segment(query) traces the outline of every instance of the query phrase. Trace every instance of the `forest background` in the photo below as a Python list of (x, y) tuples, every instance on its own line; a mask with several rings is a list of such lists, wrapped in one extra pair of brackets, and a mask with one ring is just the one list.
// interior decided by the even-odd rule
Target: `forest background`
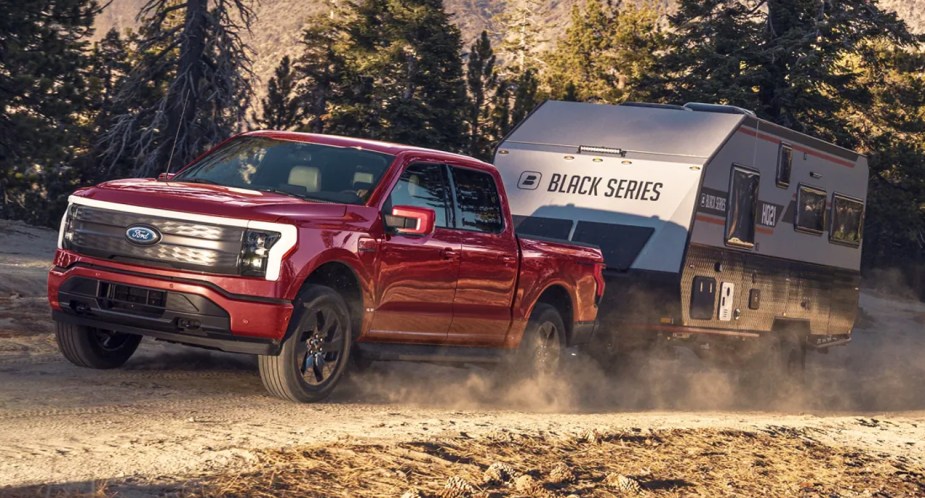
[(642, 0), (638, 1), (440, 0), (112, 0), (0, 0), (0, 218), (19, 219), (35, 225), (56, 226), (72, 190), (108, 179), (174, 171), (217, 142), (241, 130), (265, 128), (307, 131), (380, 139), (464, 153), (488, 160), (499, 139), (545, 98), (618, 104), (626, 101), (722, 103), (751, 109), (761, 117), (867, 155), (871, 169), (862, 258), (865, 269), (897, 266), (925, 296), (925, 36), (925, 1), (827, 0)]

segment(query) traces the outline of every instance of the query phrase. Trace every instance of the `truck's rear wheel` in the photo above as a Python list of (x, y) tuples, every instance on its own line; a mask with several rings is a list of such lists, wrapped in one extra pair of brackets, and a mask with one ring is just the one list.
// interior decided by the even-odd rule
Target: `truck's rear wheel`
[(56, 338), (59, 349), (65, 358), (76, 366), (98, 369), (110, 369), (120, 367), (133, 355), (141, 340), (141, 336), (137, 335), (114, 332), (85, 326), (56, 322)]
[(514, 360), (514, 374), (518, 377), (524, 377), (554, 373), (559, 370), (565, 345), (565, 326), (560, 314), (555, 307), (545, 303), (537, 303), (530, 317), (522, 339)]
[(311, 285), (302, 290), (299, 301), (301, 305), (294, 314), (288, 338), (284, 341), (279, 356), (260, 356), (258, 364), (261, 377), (266, 389), (275, 396), (299, 402), (312, 402), (321, 400), (329, 395), (343, 374), (348, 363), (352, 340), (350, 314), (344, 299), (331, 288), (317, 285)]

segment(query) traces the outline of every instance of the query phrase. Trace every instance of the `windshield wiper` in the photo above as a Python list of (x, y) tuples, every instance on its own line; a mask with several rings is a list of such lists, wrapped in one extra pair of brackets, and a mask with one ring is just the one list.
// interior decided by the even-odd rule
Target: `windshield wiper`
[(269, 187), (265, 187), (261, 188), (254, 189), (263, 192), (268, 192), (280, 194), (298, 198), (304, 200), (305, 198), (304, 196), (288, 191), (281, 189)]

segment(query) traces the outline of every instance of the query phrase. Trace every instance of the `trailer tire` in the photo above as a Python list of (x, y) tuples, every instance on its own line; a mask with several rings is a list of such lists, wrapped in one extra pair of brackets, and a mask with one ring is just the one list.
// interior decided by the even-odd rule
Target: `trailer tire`
[(745, 387), (757, 395), (759, 400), (779, 399), (790, 396), (801, 389), (805, 380), (805, 369), (806, 347), (800, 335), (796, 334), (786, 334), (769, 338), (761, 351), (755, 354), (746, 362), (744, 374)]
[(96, 369), (112, 369), (122, 366), (135, 352), (142, 338), (138, 335), (108, 331), (90, 327), (66, 323), (56, 322), (56, 339), (60, 352), (68, 361), (77, 366)]
[(314, 402), (322, 400), (330, 394), (342, 376), (349, 362), (352, 339), (351, 317), (348, 306), (341, 295), (329, 287), (318, 285), (306, 285), (296, 302), (301, 304), (293, 315), (288, 333), (278, 356), (260, 355), (258, 361), (259, 372), (265, 388), (275, 396), (297, 402)]

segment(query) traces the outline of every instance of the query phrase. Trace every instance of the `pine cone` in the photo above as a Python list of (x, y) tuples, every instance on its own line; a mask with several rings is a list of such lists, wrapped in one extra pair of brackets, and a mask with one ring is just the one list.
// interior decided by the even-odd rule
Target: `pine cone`
[(623, 493), (632, 494), (640, 494), (643, 490), (638, 481), (630, 477), (614, 473), (609, 473), (605, 478), (605, 482), (607, 486)]
[(440, 494), (440, 498), (471, 498), (476, 489), (463, 478), (456, 476), (453, 477), (449, 478)]
[(495, 462), (490, 465), (483, 475), (483, 482), (487, 484), (504, 484), (513, 480), (518, 475), (515, 469), (509, 465), (501, 462)]
[(551, 470), (549, 473), (549, 482), (556, 484), (562, 484), (574, 482), (576, 480), (576, 476), (570, 467), (563, 462), (558, 462)]

